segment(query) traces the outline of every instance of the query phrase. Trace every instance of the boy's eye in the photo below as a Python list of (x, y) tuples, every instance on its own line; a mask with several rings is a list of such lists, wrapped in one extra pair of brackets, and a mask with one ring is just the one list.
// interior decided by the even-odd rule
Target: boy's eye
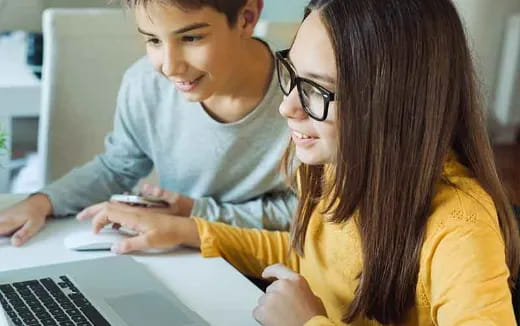
[(200, 40), (204, 37), (200, 35), (184, 35), (186, 36), (182, 36), (182, 41), (187, 42), (195, 42)]
[(160, 40), (156, 38), (151, 38), (146, 40), (146, 43), (151, 45), (156, 46), (160, 44)]

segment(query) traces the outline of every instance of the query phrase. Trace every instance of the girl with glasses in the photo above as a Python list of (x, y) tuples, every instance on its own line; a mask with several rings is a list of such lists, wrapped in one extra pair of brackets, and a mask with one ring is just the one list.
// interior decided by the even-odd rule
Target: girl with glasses
[(122, 253), (145, 248), (148, 242), (164, 248), (180, 243), (199, 248), (204, 256), (222, 256), (246, 275), (275, 279), (252, 313), (262, 325), (515, 325), (510, 289), (515, 283), (520, 257), (517, 227), (495, 170), (470, 56), (461, 22), (450, 0), (312, 0), (291, 50), (277, 53), (277, 70), (281, 88), (286, 96), (279, 109), (292, 133), (292, 143), (285, 157), (287, 170), (298, 190), (299, 204), (290, 232), (247, 230), (194, 218), (188, 219), (160, 217), (137, 220), (126, 219), (112, 206), (93, 220), (97, 231), (104, 223), (104, 218), (138, 228), (143, 234), (119, 244), (114, 250)]

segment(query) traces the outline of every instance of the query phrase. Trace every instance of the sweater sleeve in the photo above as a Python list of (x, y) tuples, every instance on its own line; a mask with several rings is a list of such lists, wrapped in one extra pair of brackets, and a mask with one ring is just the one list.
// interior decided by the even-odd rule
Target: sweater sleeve
[(429, 279), (430, 277), (431, 315), (435, 324), (442, 326), (516, 325), (512, 304), (511, 293), (508, 284), (509, 271), (505, 260), (505, 246), (497, 226), (493, 226), (481, 221), (466, 221), (466, 223), (455, 223), (444, 226), (434, 237), (431, 242), (430, 268)]
[(299, 272), (299, 258), (293, 251), (289, 252), (290, 245), (288, 232), (259, 230), (241, 228), (221, 223), (209, 222), (201, 218), (195, 217), (196, 222), (201, 244), (201, 253), (203, 257), (215, 257), (219, 256), (224, 258), (242, 273), (252, 277), (261, 278), (261, 274), (265, 267), (278, 263), (283, 263), (295, 272)]

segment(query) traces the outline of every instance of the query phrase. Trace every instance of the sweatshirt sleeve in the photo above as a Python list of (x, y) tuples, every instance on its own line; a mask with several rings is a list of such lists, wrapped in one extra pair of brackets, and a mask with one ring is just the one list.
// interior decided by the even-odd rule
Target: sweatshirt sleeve
[(289, 252), (290, 244), (288, 232), (250, 229), (241, 228), (221, 223), (214, 222), (210, 222), (201, 218), (195, 217), (196, 222), (201, 244), (201, 253), (203, 257), (215, 257), (219, 256), (224, 258), (242, 273), (252, 277), (261, 278), (261, 273), (267, 266), (278, 263), (282, 263), (294, 271), (299, 273), (299, 258), (293, 251)]
[(296, 208), (297, 202), (295, 192), (288, 190), (285, 192), (267, 193), (260, 197), (243, 203), (221, 203), (212, 198), (204, 197), (206, 198), (195, 199), (191, 215), (206, 218), (208, 221), (219, 222), (241, 227), (255, 228), (271, 230), (288, 230), (294, 212)]

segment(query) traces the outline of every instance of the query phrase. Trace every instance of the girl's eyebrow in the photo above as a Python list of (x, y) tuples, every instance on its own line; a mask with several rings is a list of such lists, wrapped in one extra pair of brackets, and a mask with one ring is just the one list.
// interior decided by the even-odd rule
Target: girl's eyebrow
[(316, 74), (317, 73), (307, 72), (303, 72), (302, 75), (309, 78), (309, 79), (318, 80), (328, 84), (333, 85), (335, 84), (335, 79), (328, 75)]
[[(336, 79), (329, 75), (325, 75), (316, 73), (303, 71), (302, 73), (302, 77), (308, 78), (312, 80), (320, 81), (326, 83), (330, 85), (335, 85), (336, 83)], [(289, 52), (287, 59), (295, 71), (296, 71), (296, 69), (291, 58), (291, 53)]]
[[(174, 31), (173, 34), (180, 34), (184, 33), (198, 29), (211, 26), (207, 23), (195, 23), (190, 25), (186, 26)], [(144, 34), (144, 35), (154, 37), (155, 35), (149, 32), (144, 31), (144, 30), (139, 27), (137, 29), (139, 33)]]

